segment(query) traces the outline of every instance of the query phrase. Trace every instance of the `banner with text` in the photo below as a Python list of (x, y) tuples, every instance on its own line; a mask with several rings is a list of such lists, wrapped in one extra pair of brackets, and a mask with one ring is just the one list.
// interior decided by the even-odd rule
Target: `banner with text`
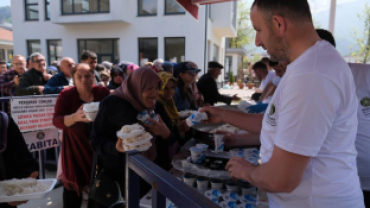
[(57, 97), (53, 97), (49, 98), (30, 98), (22, 99), (13, 98), (11, 101), (11, 111), (12, 117), (19, 128), (21, 132), (26, 132), (43, 130), (50, 129), (55, 129), (54, 124), (53, 126), (52, 120), (54, 112), (54, 107), (56, 103)]
[(56, 129), (53, 129), (49, 130), (33, 132), (23, 133), (24, 138), (28, 148), (30, 152), (38, 151), (47, 149), (58, 146), (59, 145), (58, 140), (58, 130)]

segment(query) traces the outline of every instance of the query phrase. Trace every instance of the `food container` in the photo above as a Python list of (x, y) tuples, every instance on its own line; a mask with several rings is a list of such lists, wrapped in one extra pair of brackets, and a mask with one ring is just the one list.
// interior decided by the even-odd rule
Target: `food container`
[(218, 179), (212, 179), (210, 180), (211, 184), (211, 187), (212, 189), (221, 190), (223, 186), (223, 181)]
[(203, 149), (201, 149), (197, 147), (192, 147), (190, 148), (191, 154), (191, 159), (194, 164), (201, 164), (204, 159), (205, 159), (205, 155), (203, 153)]
[(208, 189), (208, 178), (202, 176), (198, 176), (196, 179), (197, 183), (197, 189), (199, 190)]
[(233, 201), (223, 201), (219, 203), (219, 206), (223, 208), (237, 208), (237, 203)]
[[(46, 197), (53, 189), (57, 181), (56, 179), (40, 179), (36, 181), (42, 183), (46, 186), (48, 187), (46, 191), (38, 193), (23, 195), (4, 196), (0, 196), (0, 203), (12, 202), (21, 201), (27, 201), (35, 199), (41, 199)], [(1, 187), (1, 183), (0, 181), (0, 185)]]
[(183, 176), (183, 179), (184, 183), (191, 187), (194, 187), (195, 179), (196, 181), (195, 175), (189, 173), (185, 173)]
[(214, 190), (209, 190), (204, 193), (205, 196), (210, 199), (214, 198), (218, 199), (217, 198), (223, 195), (222, 194), (219, 190), (212, 189)]
[(239, 197), (239, 201), (247, 203), (255, 204), (257, 201), (255, 196), (249, 195), (243, 195)]
[(225, 135), (221, 134), (215, 134), (214, 136), (215, 148), (215, 152), (223, 152), (224, 150), (224, 141), (223, 139)]
[(228, 192), (234, 193), (238, 193), (239, 189), (239, 184), (233, 181), (233, 180), (229, 180), (225, 182), (226, 188)]
[(243, 203), (245, 202), (238, 204), (237, 208), (256, 208), (256, 205), (255, 204), (247, 203)]
[(186, 119), (186, 124), (190, 127), (191, 127), (198, 124), (203, 120), (207, 120), (208, 118), (207, 114), (204, 112), (196, 112)]
[(99, 108), (99, 106), (100, 102), (90, 102), (92, 103), (88, 103), (84, 104), (83, 109), (85, 115), (88, 120), (93, 121), (94, 121), (97, 115)]
[(226, 201), (235, 201), (235, 202), (239, 200), (239, 195), (235, 193), (231, 192), (228, 192), (224, 194), (223, 193), (222, 198)]

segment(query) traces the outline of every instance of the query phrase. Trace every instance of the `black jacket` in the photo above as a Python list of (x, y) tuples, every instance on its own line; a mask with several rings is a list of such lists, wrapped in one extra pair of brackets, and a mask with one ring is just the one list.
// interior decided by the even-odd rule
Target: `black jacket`
[(33, 68), (32, 68), (21, 76), (19, 84), (15, 92), (15, 94), (18, 96), (29, 95), (40, 95), (40, 93), (38, 87), (39, 86), (43, 86), (45, 85), (47, 81), (45, 79), (44, 81), (43, 75), (42, 73)]
[[(15, 123), (13, 119), (9, 115), (9, 123), (7, 131), (7, 146), (4, 152), (0, 153), (2, 157), (5, 165), (6, 173), (6, 179), (21, 178), (26, 178), (30, 176), (34, 171), (39, 171), (39, 167), (37, 162), (29, 151), (27, 147), (23, 137), (18, 127)], [(0, 203), (0, 208), (6, 208), (11, 207), (6, 203)], [(0, 178), (0, 181), (5, 179), (4, 178)]]
[(215, 103), (219, 102), (223, 102), (229, 105), (231, 104), (232, 98), (232, 97), (221, 95), (218, 90), (216, 81), (215, 80), (209, 73), (205, 74), (199, 79), (199, 80), (197, 84), (198, 90), (203, 94), (204, 98), (204, 103), (208, 103), (213, 106)]
[[(110, 95), (101, 101), (98, 114), (94, 122), (93, 130), (92, 130), (90, 138), (90, 143), (93, 149), (98, 154), (98, 163), (100, 167), (110, 172), (119, 172), (124, 174), (125, 170), (125, 153), (121, 153), (116, 150), (116, 145), (117, 139), (116, 132), (120, 130), (125, 125), (131, 125), (138, 122), (137, 117), (139, 111), (134, 108), (131, 103), (123, 99), (113, 95)], [(170, 160), (168, 152), (168, 147), (176, 142), (179, 136), (177, 128), (172, 126), (171, 120), (168, 115), (163, 105), (159, 102), (156, 103), (155, 111), (162, 119), (166, 125), (171, 131), (171, 136), (169, 139), (165, 140), (160, 137), (156, 137), (157, 157), (154, 162), (164, 169), (168, 170), (169, 168)]]

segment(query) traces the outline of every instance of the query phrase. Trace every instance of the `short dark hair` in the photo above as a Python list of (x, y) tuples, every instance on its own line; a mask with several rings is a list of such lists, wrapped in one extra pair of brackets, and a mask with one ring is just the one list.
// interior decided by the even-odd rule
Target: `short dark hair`
[(99, 72), (104, 71), (106, 69), (104, 65), (100, 64), (97, 64), (95, 70)]
[(270, 59), (268, 57), (264, 57), (260, 60), (263, 62), (267, 65), (268, 63), (269, 65)]
[(316, 29), (316, 31), (320, 38), (327, 41), (333, 45), (335, 48), (336, 46), (335, 40), (331, 32), (327, 30), (323, 29)]
[(268, 71), (267, 66), (264, 62), (260, 61), (258, 62), (256, 62), (252, 67), (252, 69), (256, 71), (256, 70), (260, 70), (268, 72), (266, 71)]
[(7, 64), (6, 61), (0, 60), (0, 65), (5, 64)]
[(311, 13), (309, 4), (307, 0), (255, 0), (252, 6), (252, 7), (257, 6), (259, 10), (263, 13), (268, 20), (271, 21), (271, 17), (274, 15), (279, 15), (285, 18), (295, 21), (295, 22), (308, 21), (312, 22), (312, 15)]
[(84, 61), (88, 59), (89, 58), (93, 59), (97, 59), (97, 56), (95, 52), (89, 50), (85, 50), (81, 55), (81, 60)]
[(218, 68), (223, 69), (224, 68), (223, 65), (215, 61), (211, 61), (208, 63), (208, 67), (209, 69), (214, 68)]

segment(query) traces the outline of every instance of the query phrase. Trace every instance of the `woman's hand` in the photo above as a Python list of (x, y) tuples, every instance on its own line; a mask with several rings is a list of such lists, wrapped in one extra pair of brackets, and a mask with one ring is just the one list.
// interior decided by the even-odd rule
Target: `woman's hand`
[(126, 153), (125, 152), (123, 145), (123, 140), (121, 138), (117, 137), (116, 148), (117, 151), (122, 153)]
[(72, 114), (73, 121), (76, 123), (77, 122), (83, 122), (87, 123), (92, 122), (86, 118), (86, 116), (83, 111), (83, 106), (85, 105), (81, 105), (79, 109), (75, 112), (77, 113)]
[(148, 118), (148, 122), (149, 121), (153, 124), (144, 124), (144, 125), (150, 133), (154, 134), (153, 135), (162, 137), (163, 139), (167, 139), (170, 137), (171, 133), (170, 131), (162, 120), (160, 116), (158, 114), (159, 122), (156, 121), (150, 118)]

